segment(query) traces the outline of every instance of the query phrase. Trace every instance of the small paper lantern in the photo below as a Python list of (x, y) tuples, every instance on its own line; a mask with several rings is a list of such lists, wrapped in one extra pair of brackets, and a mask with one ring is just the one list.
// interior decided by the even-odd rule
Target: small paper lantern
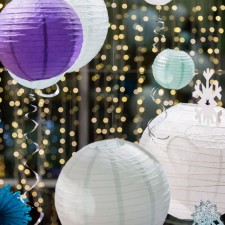
[(80, 54), (75, 62), (72, 66), (67, 72), (71, 72), (84, 66), (92, 60), (100, 50), (104, 43), (108, 30), (108, 14), (106, 6), (104, 0), (66, 0), (74, 9), (80, 19), (82, 25), (84, 38), (82, 48)]
[(0, 59), (6, 68), (18, 77), (28, 81), (33, 81), (49, 79), (64, 73), (72, 66), (79, 54), (81, 49), (83, 39), (82, 28), (80, 21), (77, 15), (70, 5), (64, 1), (60, 0), (55, 0), (53, 5), (52, 0), (13, 0), (4, 8), (0, 15)]
[(172, 1), (170, 0), (144, 0), (148, 3), (154, 5), (165, 5), (170, 2)]
[(167, 49), (158, 54), (158, 55), (155, 59), (153, 65), (152, 64), (153, 75), (158, 84), (165, 88), (178, 90), (189, 84), (192, 79), (194, 75), (195, 70), (195, 66), (193, 61), (192, 59), (186, 52), (177, 50), (176, 50)]
[[(225, 109), (218, 107), (214, 109), (218, 112), (222, 110), (221, 122), (218, 127), (216, 120), (208, 125), (202, 122), (202, 125), (196, 118), (196, 112), (202, 109), (196, 104), (179, 104), (167, 110), (167, 115), (163, 113), (156, 117), (145, 130), (140, 141), (140, 145), (156, 157), (164, 168), (166, 174), (169, 182), (171, 194), (171, 200), (169, 214), (182, 219), (192, 219), (191, 216), (194, 206), (202, 200), (205, 201), (208, 199), (216, 204), (220, 212), (225, 212), (225, 194), (224, 190), (225, 176), (224, 162), (225, 154)], [(155, 137), (149, 135), (149, 130), (153, 133)]]
[(169, 204), (169, 190), (167, 181), (163, 171), (160, 165), (151, 154), (148, 153), (139, 146), (129, 142), (117, 139), (101, 141), (89, 145), (80, 150), (77, 154), (70, 159), (64, 167), (57, 181), (55, 197), (55, 203), (58, 215), (63, 225), (88, 225), (113, 225), (117, 224), (130, 225), (145, 224), (158, 225), (162, 225), (167, 215)]
[(9, 71), (8, 71), (10, 76), (21, 85), (28, 88), (35, 89), (43, 89), (51, 86), (57, 83), (64, 75), (65, 74), (62, 74), (58, 76), (53, 77), (48, 79), (35, 81), (30, 81), (23, 79), (19, 77), (18, 77)]

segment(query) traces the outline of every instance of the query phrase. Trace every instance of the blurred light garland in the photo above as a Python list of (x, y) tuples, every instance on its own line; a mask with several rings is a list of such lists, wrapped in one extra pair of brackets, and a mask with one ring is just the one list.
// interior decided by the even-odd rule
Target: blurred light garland
[[(98, 104), (103, 101), (106, 106), (106, 110), (103, 110), (105, 114), (103, 118), (98, 120), (94, 117), (90, 118), (92, 123), (98, 125), (94, 131), (97, 135), (101, 134), (101, 139), (105, 135), (118, 133), (122, 134), (121, 129), (126, 123), (126, 115), (123, 115), (123, 111), (129, 101), (129, 95), (126, 94), (126, 77), (130, 74), (137, 74), (137, 86), (133, 93), (138, 94), (137, 104), (139, 109), (143, 110), (141, 107), (142, 85), (146, 83), (146, 79), (147, 73), (145, 63), (146, 56), (151, 54), (142, 43), (143, 42), (136, 38), (137, 47), (136, 56), (129, 52), (129, 46), (126, 45), (125, 37), (127, 28), (122, 25), (121, 21), (129, 9), (134, 9), (140, 7), (145, 12), (148, 7), (144, 2), (142, 6), (136, 4), (136, 1), (120, 2), (116, 3), (106, 2), (110, 12), (114, 11), (115, 15), (110, 24), (111, 34), (115, 42), (115, 49), (113, 49), (110, 34), (101, 55), (100, 53), (92, 65), (94, 65), (93, 74), (91, 77), (91, 81), (95, 87), (95, 98), (96, 102), (93, 109), (93, 114), (100, 110)], [(225, 8), (222, 2), (215, 4), (211, 4), (206, 22), (202, 15), (206, 7), (203, 3), (192, 1), (191, 12), (188, 21), (183, 15), (179, 15), (177, 11), (182, 3), (178, 5), (170, 4), (161, 7), (157, 6), (156, 10), (161, 10), (162, 16), (166, 23), (165, 31), (173, 33), (168, 26), (173, 23), (174, 36), (172, 43), (178, 43), (174, 46), (182, 49), (182, 44), (186, 41), (184, 36), (178, 36), (182, 31), (182, 27), (185, 22), (191, 22), (192, 26), (192, 35), (190, 42), (192, 49), (189, 54), (194, 55), (198, 52), (199, 54), (208, 53), (211, 59), (216, 66), (221, 62), (216, 58), (221, 57), (221, 51), (218, 45), (224, 30), (222, 27), (222, 12)], [(65, 79), (67, 78), (62, 78), (63, 89), (62, 94), (62, 105), (57, 108), (60, 115), (60, 119), (50, 110), (48, 100), (40, 99), (38, 104), (44, 110), (39, 114), (43, 118), (48, 118), (47, 120), (59, 121), (61, 125), (60, 132), (63, 136), (60, 140), (61, 146), (58, 150), (62, 158), (67, 158), (64, 152), (66, 135), (68, 132), (70, 137), (75, 137), (73, 129), (66, 130), (65, 126), (66, 122), (65, 119), (66, 115), (64, 107), (73, 99), (73, 107), (74, 103), (74, 99), (80, 101), (79, 96), (72, 98), (70, 93), (73, 87), (72, 94), (76, 95), (79, 91), (76, 83), (71, 89)], [(13, 89), (9, 87), (17, 87), (15, 81), (8, 80), (8, 83), (0, 90), (1, 92), (5, 89), (5, 100), (9, 102), (10, 107), (17, 111), (14, 115), (14, 121), (11, 125), (18, 128), (18, 123), (24, 110), (26, 111), (26, 107), (21, 107), (26, 92), (24, 88)], [(206, 27), (208, 21), (210, 24), (207, 30), (211, 33), (208, 38), (212, 45), (205, 50), (200, 47), (196, 49), (196, 35), (200, 36), (200, 42), (204, 44), (207, 40), (203, 35), (207, 31)], [(113, 117), (116, 117), (114, 125), (109, 125), (112, 113), (110, 106), (112, 102), (114, 104), (113, 111), (117, 111)], [(21, 136), (21, 130), (17, 129), (18, 131), (12, 133), (12, 137), (16, 139)], [(75, 115), (78, 111), (75, 105), (70, 114)], [(112, 65), (112, 52), (115, 52), (115, 65)], [(77, 147), (77, 141), (72, 141), (70, 146)], [(142, 30), (140, 38), (143, 39), (146, 34)], [(48, 146), (51, 142), (44, 141), (43, 146)], [(175, 98), (176, 91), (172, 90), (171, 95)], [(74, 124), (78, 126), (79, 122), (75, 119)], [(120, 95), (112, 97), (113, 92)], [(50, 132), (47, 128), (46, 134), (48, 137)], [(140, 28), (143, 24), (138, 24), (135, 26)], [(211, 26), (216, 23), (216, 29)], [(10, 96), (15, 98), (9, 101)], [(141, 112), (136, 115), (141, 117)], [(104, 75), (103, 84), (101, 79)], [(104, 123), (107, 127), (107, 129), (104, 128)], [(137, 131), (134, 135), (139, 135)], [(20, 144), (20, 140), (15, 142)], [(197, 24), (201, 27), (196, 28)], [(164, 43), (163, 49), (166, 47)], [(201, 59), (198, 63), (202, 63)], [(104, 84), (104, 89), (101, 85)], [(20, 96), (21, 100), (18, 100)], [(119, 123), (118, 131), (115, 126), (118, 128)]]
[[(225, 71), (223, 55), (221, 44), (225, 37), (223, 25), (225, 9), (225, 4), (220, 0), (210, 0), (210, 7), (207, 1), (185, 1), (179, 0), (173, 1), (167, 5), (159, 7), (151, 6), (143, 2), (132, 0), (116, 0), (106, 2), (110, 17), (109, 34), (102, 50), (89, 65), (89, 92), (90, 104), (89, 109), (90, 113), (89, 124), (90, 122), (89, 142), (106, 138), (120, 137), (132, 141), (138, 141), (146, 124), (143, 124), (145, 115), (149, 115), (149, 120), (153, 116), (145, 107), (146, 99), (143, 87), (154, 86), (150, 67), (155, 56), (151, 49), (152, 43), (145, 47), (144, 40), (148, 34), (143, 28), (145, 22), (151, 22), (152, 18), (146, 16), (148, 8), (152, 9), (156, 12), (160, 9), (162, 18), (165, 22), (165, 32), (166, 40), (161, 40), (160, 50), (167, 48), (178, 48), (187, 52), (192, 56), (197, 56), (195, 60), (198, 74), (208, 58), (216, 71), (214, 78), (223, 82)], [(37, 137), (42, 140), (40, 158), (36, 167), (43, 178), (56, 179), (61, 168), (72, 154), (78, 150), (80, 133), (78, 132), (80, 111), (79, 104), (86, 104), (82, 100), (79, 84), (83, 81), (79, 71), (62, 78), (60, 85), (62, 90), (60, 95), (51, 100), (40, 98), (38, 100), (39, 111), (37, 117), (41, 124)], [(10, 78), (0, 66), (0, 106), (1, 110), (0, 133), (0, 176), (0, 186), (5, 185), (5, 177), (15, 177), (19, 180), (16, 187), (19, 191), (24, 187), (27, 191), (29, 187), (30, 172), (19, 163), (24, 156), (26, 147), (21, 139), (26, 124), (23, 123), (23, 116), (28, 110), (26, 104), (28, 90), (23, 88)], [(162, 113), (161, 102), (166, 108), (182, 101), (192, 101), (191, 94), (195, 81), (201, 78), (199, 74), (186, 88), (179, 91), (172, 90), (168, 93), (162, 88), (158, 89), (155, 107), (151, 106), (153, 113), (155, 115)], [(128, 29), (122, 22), (128, 15), (130, 9), (140, 9), (143, 13), (142, 23), (134, 25), (136, 35), (133, 37), (136, 49), (127, 44)], [(35, 203), (41, 211), (46, 203), (42, 194), (45, 184), (41, 183), (39, 187), (31, 193)], [(137, 15), (131, 15), (135, 24)], [(221, 99), (220, 106), (224, 105), (225, 99)], [(130, 113), (130, 108), (134, 108), (135, 114)], [(51, 93), (52, 89), (48, 88), (46, 92)], [(130, 102), (134, 96), (135, 104)], [(4, 6), (0, 2), (0, 9)], [(149, 87), (149, 95), (151, 91)]]

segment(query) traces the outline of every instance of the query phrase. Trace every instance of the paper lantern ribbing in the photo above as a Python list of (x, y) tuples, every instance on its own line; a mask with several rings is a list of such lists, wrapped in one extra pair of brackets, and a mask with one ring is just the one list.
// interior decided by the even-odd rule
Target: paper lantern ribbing
[[(182, 219), (190, 219), (193, 212), (194, 205), (198, 204), (201, 200), (206, 201), (208, 199), (216, 204), (220, 212), (225, 212), (225, 194), (224, 190), (225, 176), (224, 160), (225, 156), (225, 109), (218, 107), (214, 109), (218, 112), (222, 109), (222, 121), (218, 127), (216, 121), (208, 125), (204, 123), (200, 124), (199, 120), (196, 119), (196, 110), (202, 109), (196, 104), (179, 104), (167, 110), (167, 117), (165, 119), (165, 113), (161, 114), (152, 121), (149, 126), (144, 132), (140, 141), (140, 145), (156, 157), (164, 168), (166, 174), (169, 182), (171, 194), (171, 200), (169, 214)], [(149, 136), (149, 129), (151, 129), (156, 138)], [(169, 138), (162, 140), (163, 137)]]
[(148, 3), (154, 5), (165, 5), (173, 0), (144, 0)]
[(195, 70), (195, 66), (193, 61), (191, 57), (185, 52), (176, 50), (167, 49), (158, 54), (158, 55), (155, 59), (153, 65), (152, 64), (153, 75), (158, 84), (165, 88), (178, 90), (189, 84), (192, 79), (194, 75)]
[(113, 225), (117, 224), (130, 225), (135, 225), (140, 224), (145, 225), (149, 224), (154, 225), (162, 225), (167, 215), (170, 195), (167, 180), (160, 165), (153, 156), (139, 146), (129, 142), (117, 139), (101, 141), (89, 145), (80, 150), (77, 154), (70, 159), (64, 167), (58, 179), (56, 187), (55, 202), (58, 215), (63, 225), (88, 225)]
[(92, 60), (100, 50), (104, 43), (108, 30), (108, 14), (106, 6), (104, 0), (66, 0), (74, 9), (80, 19), (82, 25), (83, 31), (83, 35), (84, 39), (81, 51), (76, 61), (72, 66), (67, 72), (71, 72), (84, 66)]
[(77, 15), (70, 5), (64, 1), (60, 0), (55, 0), (53, 5), (52, 0), (13, 0), (4, 8), (0, 15), (0, 59), (5, 67), (18, 77), (30, 81), (49, 79), (64, 73), (72, 66), (79, 54), (82, 46), (83, 36), (81, 23)]
[(9, 71), (8, 71), (10, 76), (21, 85), (28, 88), (35, 89), (43, 89), (51, 86), (57, 83), (64, 75), (62, 74), (58, 76), (55, 76), (55, 77), (43, 80), (33, 81), (29, 81), (18, 77)]

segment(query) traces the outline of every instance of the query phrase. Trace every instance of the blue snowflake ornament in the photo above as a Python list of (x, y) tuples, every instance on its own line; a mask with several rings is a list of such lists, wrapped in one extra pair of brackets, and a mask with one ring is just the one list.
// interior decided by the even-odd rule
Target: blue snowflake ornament
[(14, 193), (10, 192), (10, 185), (8, 185), (0, 189), (0, 225), (23, 225), (28, 224), (29, 221), (31, 221), (31, 217), (29, 215), (29, 211), (32, 209), (24, 203), (28, 200), (26, 199), (21, 199), (20, 192), (18, 192)]
[(213, 205), (208, 199), (206, 202), (200, 201), (200, 205), (199, 206), (195, 206), (195, 211), (192, 215), (192, 217), (194, 221), (193, 225), (224, 225), (220, 219), (221, 214), (217, 211), (217, 207), (214, 203)]

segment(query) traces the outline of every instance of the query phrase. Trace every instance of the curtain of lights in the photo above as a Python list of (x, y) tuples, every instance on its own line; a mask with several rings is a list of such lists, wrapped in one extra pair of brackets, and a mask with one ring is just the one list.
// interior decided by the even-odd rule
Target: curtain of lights
[[(219, 80), (222, 87), (225, 82), (224, 73), (225, 65), (225, 38), (223, 26), (225, 22), (225, 3), (221, 0), (174, 0), (164, 7), (156, 7), (149, 5), (144, 1), (132, 0), (107, 0), (106, 3), (110, 17), (109, 32), (104, 46), (101, 51), (89, 65), (79, 71), (64, 76), (59, 83), (61, 93), (53, 98), (45, 99), (37, 96), (36, 104), (38, 108), (38, 112), (31, 117), (39, 122), (39, 127), (30, 138), (41, 145), (41, 150), (38, 157), (31, 157), (32, 149), (24, 143), (23, 132), (29, 132), (32, 128), (32, 124), (24, 118), (25, 113), (29, 111), (28, 100), (28, 95), (31, 91), (17, 84), (1, 66), (0, 71), (0, 108), (1, 112), (0, 131), (0, 186), (10, 182), (17, 190), (28, 190), (34, 181), (32, 173), (21, 164), (26, 154), (30, 162), (30, 166), (40, 174), (42, 180), (32, 193), (34, 204), (40, 211), (44, 210), (46, 215), (43, 224), (49, 224), (53, 225), (60, 224), (53, 206), (54, 185), (62, 167), (69, 158), (84, 145), (94, 141), (116, 137), (125, 139), (137, 143), (149, 120), (162, 112), (163, 106), (167, 108), (180, 102), (193, 102), (192, 93), (195, 82), (201, 79), (203, 70), (207, 68), (212, 68), (216, 71), (213, 82)], [(165, 90), (157, 85), (152, 76), (151, 65), (157, 53), (152, 47), (154, 40), (159, 40), (158, 46), (160, 51), (166, 48), (177, 48), (188, 52), (193, 58), (196, 65), (196, 76), (188, 86), (178, 91), (172, 90)], [(162, 33), (167, 37), (163, 39), (153, 33), (157, 25), (155, 21), (159, 16), (165, 21), (165, 28)], [(45, 90), (46, 94), (54, 91), (54, 87)], [(0, 0), (0, 10), (7, 2)], [(221, 107), (224, 103), (225, 97), (218, 103)], [(151, 100), (153, 92), (155, 101)]]

